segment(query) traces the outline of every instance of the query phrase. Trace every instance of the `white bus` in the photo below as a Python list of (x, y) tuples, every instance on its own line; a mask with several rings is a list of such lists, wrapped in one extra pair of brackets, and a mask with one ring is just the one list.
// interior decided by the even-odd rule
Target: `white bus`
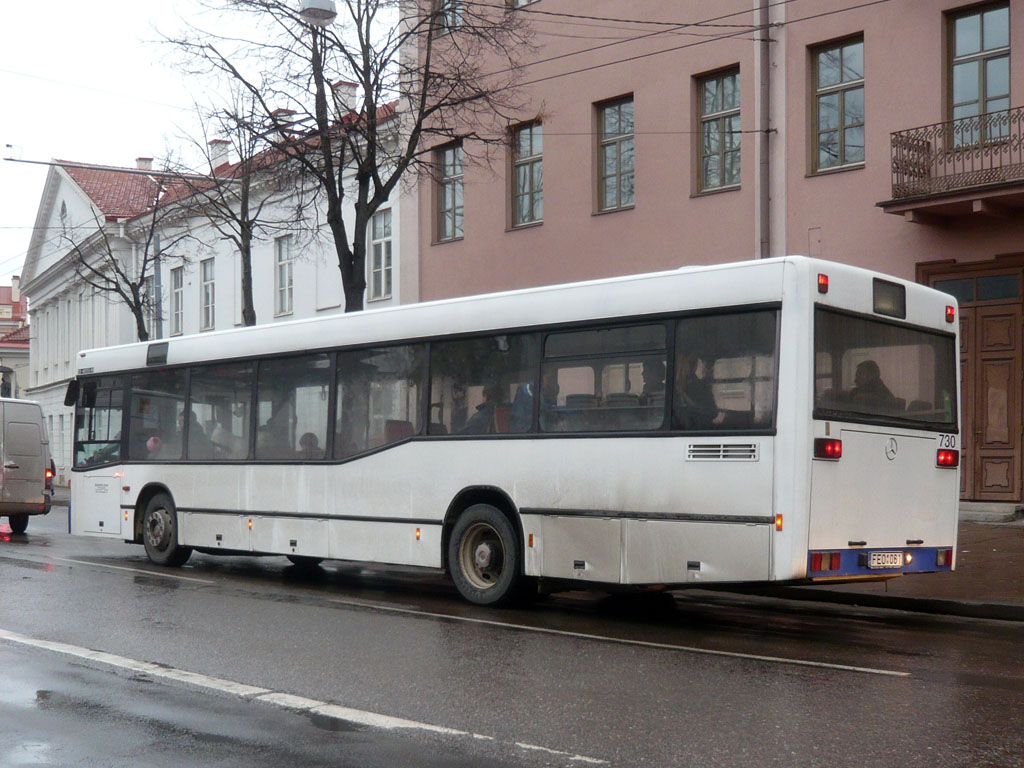
[(462, 596), (480, 605), (506, 602), (538, 587), (650, 585), (874, 579), (954, 568), (958, 500), (958, 311), (954, 298), (926, 287), (836, 263), (787, 257), (486, 295), (191, 336), (82, 352), (67, 400), (77, 405), (71, 531), (143, 544), (152, 562), (175, 567), (192, 553), (278, 554), (307, 565), (326, 559), (447, 569)]

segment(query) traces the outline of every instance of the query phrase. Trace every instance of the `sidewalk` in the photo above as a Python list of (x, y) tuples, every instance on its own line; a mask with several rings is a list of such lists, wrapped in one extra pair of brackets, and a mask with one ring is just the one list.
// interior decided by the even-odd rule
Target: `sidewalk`
[[(1012, 505), (987, 505), (963, 503), (961, 508), (955, 571), (946, 573), (920, 574), (896, 578), (883, 582), (860, 582), (844, 584), (785, 587), (757, 585), (750, 588), (739, 587), (736, 592), (755, 592), (787, 599), (829, 602), (920, 612), (1024, 622), (1024, 516)], [(54, 506), (68, 506), (68, 488), (55, 488), (53, 502)]]

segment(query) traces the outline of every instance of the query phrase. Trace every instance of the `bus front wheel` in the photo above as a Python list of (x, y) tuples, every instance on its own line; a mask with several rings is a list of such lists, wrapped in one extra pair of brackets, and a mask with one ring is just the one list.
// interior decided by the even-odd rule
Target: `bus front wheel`
[(181, 566), (188, 560), (191, 554), (190, 548), (179, 545), (176, 510), (172, 500), (168, 495), (160, 493), (154, 496), (146, 506), (143, 519), (143, 542), (147, 555), (152, 562), (159, 565), (173, 567)]
[(517, 596), (521, 579), (520, 548), (517, 536), (508, 518), (494, 507), (486, 504), (477, 504), (466, 509), (456, 521), (448, 544), (448, 558), (452, 579), (461, 595), (471, 602), (482, 605), (496, 605), (510, 602)]

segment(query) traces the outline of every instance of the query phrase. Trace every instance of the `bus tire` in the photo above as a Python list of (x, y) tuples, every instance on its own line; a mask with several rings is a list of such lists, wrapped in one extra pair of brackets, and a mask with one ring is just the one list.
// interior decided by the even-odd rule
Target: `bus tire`
[(456, 521), (448, 544), (448, 561), (452, 579), (460, 594), (470, 602), (481, 605), (502, 605), (517, 599), (521, 580), (520, 545), (514, 529), (508, 518), (496, 508), (487, 504), (476, 504), (466, 509)]
[(321, 564), (324, 558), (290, 554), (285, 556), (293, 565), (301, 569), (311, 569), (315, 568)]
[(162, 492), (152, 497), (148, 503), (144, 512), (142, 538), (147, 555), (152, 562), (160, 566), (177, 567), (183, 565), (190, 557), (192, 549), (178, 544), (178, 533), (176, 509), (170, 496)]
[(28, 514), (21, 513), (19, 514), (13, 514), (9, 516), (9, 524), (13, 533), (18, 534), (23, 534), (27, 529), (29, 518)]

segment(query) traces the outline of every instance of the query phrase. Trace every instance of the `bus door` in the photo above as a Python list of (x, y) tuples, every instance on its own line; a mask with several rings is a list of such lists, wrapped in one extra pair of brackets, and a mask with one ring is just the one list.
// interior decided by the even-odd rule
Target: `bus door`
[(81, 383), (75, 414), (75, 457), (71, 505), (71, 527), (73, 533), (105, 533), (121, 536), (120, 484), (123, 479), (121, 460), (124, 392), (122, 376), (111, 376), (86, 380)]
[[(955, 334), (929, 331), (898, 323), (818, 307), (815, 318), (815, 406), (809, 530), (809, 571), (823, 571), (825, 576), (897, 574), (908, 570), (935, 570), (936, 556), (932, 550), (949, 548), (955, 540), (957, 499), (959, 490)], [(814, 553), (836, 554), (836, 568), (815, 569)]]

